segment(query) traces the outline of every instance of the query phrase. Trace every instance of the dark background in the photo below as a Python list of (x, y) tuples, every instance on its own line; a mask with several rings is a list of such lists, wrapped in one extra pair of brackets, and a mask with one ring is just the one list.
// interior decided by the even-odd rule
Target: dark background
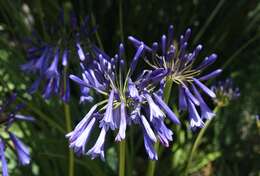
[[(23, 124), (15, 130), (23, 134), (25, 143), (31, 145), (32, 163), (29, 167), (18, 167), (12, 154), (8, 156), (10, 175), (29, 175), (54, 176), (67, 175), (67, 161), (68, 145), (64, 137), (65, 133), (54, 128), (56, 123), (65, 130), (64, 116), (61, 102), (56, 97), (46, 102), (37, 93), (32, 97), (24, 93), (26, 89), (32, 82), (33, 78), (20, 72), (19, 65), (26, 62), (26, 57), (24, 41), (26, 37), (30, 37), (34, 30), (46, 40), (55, 40), (55, 36), (44, 36), (46, 29), (46, 24), (55, 24), (61, 7), (74, 11), (77, 17), (81, 19), (87, 15), (91, 17), (91, 26), (97, 26), (97, 33), (100, 38), (105, 51), (112, 56), (117, 50), (119, 43), (124, 42), (126, 46), (128, 62), (132, 59), (134, 48), (126, 39), (130, 35), (140, 38), (148, 44), (159, 40), (162, 34), (166, 34), (169, 25), (173, 24), (175, 28), (175, 39), (189, 27), (192, 28), (192, 36), (190, 42), (189, 49), (201, 43), (205, 47), (199, 59), (214, 52), (220, 57), (211, 69), (224, 68), (223, 73), (216, 80), (222, 80), (228, 77), (232, 77), (236, 85), (240, 88), (241, 97), (220, 110), (204, 136), (194, 159), (190, 173), (192, 175), (212, 175), (227, 176), (244, 175), (256, 176), (260, 174), (260, 145), (259, 141), (260, 123), (256, 118), (260, 111), (260, 2), (256, 0), (162, 0), (121, 0), (123, 35), (123, 41), (120, 37), (120, 1), (99, 0), (87, 1), (82, 0), (68, 1), (39, 0), (33, 1), (9, 0), (0, 0), (0, 80), (0, 97), (5, 97), (11, 90), (20, 93), (21, 97), (26, 100), (28, 107), (23, 113), (28, 114), (33, 114), (38, 120), (36, 124), (32, 125)], [(175, 139), (169, 148), (164, 150), (156, 166), (156, 175), (182, 175), (190, 148), (197, 136), (184, 127), (183, 129), (175, 129)], [(76, 158), (76, 175), (117, 175), (117, 145), (113, 142), (112, 135), (106, 141), (106, 162), (96, 160), (92, 161), (86, 156)], [(136, 131), (134, 135), (137, 142), (135, 155), (132, 163), (127, 163), (127, 175), (144, 175), (147, 166), (148, 160), (143, 147), (142, 140)], [(72, 90), (72, 99), (70, 103), (75, 125), (88, 110), (91, 105), (78, 105), (78, 90), (75, 84)], [(99, 45), (96, 34), (92, 34), (90, 39)], [(27, 16), (32, 16), (34, 23), (26, 24)], [(31, 11), (27, 13), (23, 10), (24, 5)], [(138, 63), (138, 69), (145, 63)], [(76, 73), (78, 68), (75, 63), (75, 67)]]

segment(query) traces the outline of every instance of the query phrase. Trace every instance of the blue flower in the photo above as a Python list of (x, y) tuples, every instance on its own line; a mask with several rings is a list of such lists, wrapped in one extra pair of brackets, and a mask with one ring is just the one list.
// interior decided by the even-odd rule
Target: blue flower
[[(178, 44), (176, 40), (174, 42), (173, 33), (174, 29), (171, 24), (168, 31), (168, 35), (162, 35), (160, 43), (154, 42), (151, 47), (148, 46), (143, 42), (132, 36), (129, 37), (129, 39), (133, 44), (136, 48), (143, 47), (147, 54), (144, 57), (144, 61), (154, 69), (155, 74), (159, 75), (159, 70), (165, 70), (166, 78), (160, 77), (164, 79), (170, 80), (178, 86), (179, 94), (179, 109), (182, 111), (188, 110), (189, 114), (191, 127), (203, 127), (203, 119), (208, 119), (213, 118), (214, 114), (207, 105), (204, 100), (199, 89), (213, 99), (216, 98), (215, 93), (206, 86), (202, 81), (206, 81), (215, 77), (220, 74), (222, 70), (218, 69), (205, 75), (202, 75), (203, 71), (208, 67), (215, 62), (217, 58), (217, 54), (212, 54), (207, 57), (199, 64), (195, 66), (195, 61), (202, 49), (203, 48), (201, 44), (197, 45), (193, 51), (188, 52), (188, 41), (191, 35), (191, 29), (188, 28), (184, 34), (180, 36)], [(200, 114), (198, 113), (197, 108), (198, 106), (200, 109)], [(154, 76), (151, 81), (157, 81)]]
[(8, 171), (7, 164), (5, 156), (5, 144), (2, 138), (0, 136), (0, 155), (2, 167), (2, 175), (4, 176), (8, 176)]
[[(77, 57), (82, 61), (89, 59), (84, 50), (84, 45), (88, 45), (89, 41), (84, 39), (89, 39), (89, 36), (96, 30), (95, 28), (91, 29), (89, 27), (89, 19), (87, 16), (82, 23), (78, 21), (74, 13), (71, 13), (70, 20), (67, 24), (64, 18), (63, 10), (61, 10), (60, 14), (57, 21), (57, 24), (52, 24), (45, 27), (50, 30), (47, 30), (44, 32), (50, 36), (49, 38), (42, 38), (35, 33), (30, 39), (29, 38), (27, 44), (30, 46), (27, 50), (28, 62), (22, 65), (21, 64), (21, 69), (25, 72), (33, 74), (37, 76), (36, 80), (34, 82), (31, 86), (28, 91), (31, 95), (39, 89), (42, 83), (44, 86), (43, 92), (42, 94), (43, 98), (48, 99), (53, 95), (59, 95), (64, 102), (68, 102), (70, 98), (70, 87), (69, 82), (68, 75), (70, 64), (68, 64), (72, 62), (70, 58), (74, 57), (74, 53), (78, 53)], [(90, 100), (87, 95), (86, 98), (82, 98), (86, 101)]]
[(73, 149), (78, 155), (85, 153), (85, 147), (86, 143), (88, 140), (92, 129), (95, 123), (96, 119), (96, 118), (92, 116), (97, 107), (95, 104), (88, 113), (79, 123), (74, 129), (74, 130), (66, 135), (67, 138), (69, 138), (70, 145), (69, 147)]
[(158, 157), (156, 152), (153, 146), (154, 144), (154, 143), (150, 138), (146, 132), (147, 131), (142, 132), (144, 133), (144, 143), (146, 151), (148, 155), (151, 160), (158, 160)]
[(232, 78), (228, 78), (223, 81), (220, 81), (216, 83), (212, 86), (211, 85), (211, 90), (216, 94), (216, 98), (214, 102), (219, 106), (226, 106), (228, 105), (230, 101), (235, 100), (240, 96), (240, 92), (239, 88), (234, 85), (234, 82)]
[(125, 104), (124, 102), (121, 102), (120, 107), (120, 120), (119, 131), (115, 139), (116, 141), (120, 141), (124, 139), (125, 139), (125, 134), (127, 123), (126, 119)]
[(101, 122), (100, 127), (111, 128), (113, 130), (114, 130), (116, 125), (115, 124), (113, 116), (113, 108), (114, 94), (114, 90), (110, 90), (112, 91), (110, 92), (108, 101), (106, 109), (104, 116), (104, 117)]
[[(0, 126), (3, 130), (3, 132), (9, 134), (10, 138), (11, 139), (4, 139), (1, 133), (0, 138), (0, 154), (2, 166), (2, 175), (4, 176), (8, 176), (8, 172), (7, 163), (5, 157), (5, 141), (3, 140), (11, 140), (13, 144), (15, 150), (20, 164), (22, 165), (26, 165), (30, 163), (30, 155), (28, 147), (26, 147), (20, 139), (19, 140), (11, 130), (10, 132), (10, 128), (15, 122), (20, 121), (27, 121), (31, 122), (35, 120), (34, 118), (30, 116), (25, 116), (17, 113), (23, 108), (24, 108), (24, 105), (20, 104), (16, 105), (15, 107), (13, 105), (16, 99), (17, 94), (13, 93), (11, 95), (0, 108)], [(12, 107), (14, 107), (14, 108), (13, 110)]]
[(144, 95), (146, 100), (147, 100), (149, 107), (150, 117), (150, 121), (153, 121), (154, 117), (155, 118), (159, 119), (164, 117), (165, 116), (163, 112), (161, 110), (158, 105), (156, 105), (152, 98), (149, 94), (145, 93), (147, 94)]
[(103, 160), (105, 159), (104, 148), (105, 139), (107, 130), (105, 126), (103, 127), (102, 128), (100, 134), (94, 146), (90, 149), (89, 150), (87, 153), (87, 155), (90, 155), (92, 159), (96, 158), (97, 156), (101, 156), (99, 157)]
[[(115, 141), (120, 142), (126, 138), (127, 126), (134, 124), (139, 125), (144, 133), (144, 142), (146, 150), (150, 159), (156, 159), (158, 158), (152, 144), (156, 142), (158, 138), (162, 144), (168, 147), (169, 143), (172, 139), (173, 132), (163, 123), (166, 116), (175, 123), (180, 124), (179, 120), (162, 99), (162, 89), (165, 84), (161, 84), (161, 80), (168, 74), (168, 70), (160, 69), (154, 71), (148, 70), (144, 70), (133, 82), (132, 75), (133, 75), (139, 59), (144, 53), (144, 46), (140, 44), (127, 70), (126, 64), (123, 57), (124, 55), (124, 45), (120, 43), (118, 52), (115, 56), (111, 58), (104, 52), (95, 46), (92, 47), (93, 55), (92, 62), (81, 64), (82, 72), (81, 78), (74, 75), (70, 75), (70, 79), (80, 85), (83, 98), (84, 96), (82, 90), (91, 91), (95, 94), (101, 94), (104, 100), (94, 105), (80, 123), (76, 126), (74, 130), (67, 135), (70, 143), (70, 147), (78, 154), (86, 154), (91, 156), (91, 158), (96, 158), (98, 155), (104, 161), (104, 148), (106, 135), (110, 130), (117, 131), (117, 135), (115, 137)], [(85, 146), (90, 134), (92, 128), (94, 124), (90, 124), (91, 119), (95, 118), (99, 123), (99, 127), (101, 131), (96, 143), (88, 152), (85, 152)], [(158, 84), (160, 84), (158, 92), (157, 90)]]
[(15, 149), (17, 153), (18, 158), (21, 165), (26, 165), (30, 163), (30, 157), (29, 150), (22, 142), (22, 141), (17, 138), (13, 133), (9, 132), (10, 139), (11, 139), (14, 145)]

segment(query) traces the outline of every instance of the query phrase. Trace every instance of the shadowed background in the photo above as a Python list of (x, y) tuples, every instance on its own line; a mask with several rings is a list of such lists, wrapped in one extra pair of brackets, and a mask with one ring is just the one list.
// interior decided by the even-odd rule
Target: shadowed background
[[(97, 33), (91, 35), (91, 40), (104, 49), (110, 55), (114, 54), (120, 41), (120, 17), (122, 17), (123, 41), (126, 45), (127, 60), (131, 60), (134, 49), (127, 40), (128, 35), (132, 35), (140, 38), (148, 44), (158, 40), (163, 33), (167, 33), (168, 26), (173, 23), (175, 30), (175, 36), (182, 34), (188, 27), (192, 28), (192, 36), (189, 48), (201, 43), (205, 47), (199, 59), (213, 52), (217, 53), (220, 57), (211, 69), (224, 68), (223, 73), (216, 80), (221, 80), (231, 76), (235, 83), (240, 89), (241, 95), (238, 100), (232, 102), (218, 112), (216, 117), (212, 122), (203, 138), (189, 170), (190, 175), (246, 175), (255, 176), (260, 174), (260, 145), (259, 141), (260, 123), (255, 116), (260, 113), (260, 26), (260, 3), (256, 0), (249, 1), (245, 0), (213, 0), (209, 1), (205, 0), (144, 0), (140, 1), (136, 0), (127, 1), (81, 0), (70, 1), (60, 0), (40, 0), (32, 1), (10, 0), (0, 0), (0, 100), (6, 96), (10, 90), (20, 93), (20, 100), (27, 104), (27, 109), (23, 110), (25, 114), (31, 114), (38, 120), (34, 125), (22, 124), (16, 127), (17, 132), (23, 136), (23, 141), (30, 146), (32, 155), (32, 163), (27, 167), (21, 167), (13, 160), (14, 156), (8, 154), (9, 170), (11, 176), (31, 175), (52, 176), (67, 175), (68, 169), (68, 145), (65, 136), (66, 132), (63, 108), (58, 98), (53, 98), (47, 102), (42, 99), (39, 93), (30, 96), (24, 92), (30, 85), (33, 79), (21, 71), (19, 66), (26, 62), (25, 41), (35, 30), (43, 39), (52, 38), (52, 36), (46, 36), (47, 24), (57, 24), (57, 17), (61, 8), (75, 12), (77, 18), (81, 19), (89, 15), (92, 27), (97, 26)], [(185, 168), (190, 149), (197, 135), (184, 127), (180, 130), (175, 128), (174, 140), (169, 148), (163, 150), (155, 169), (155, 175), (182, 175)], [(90, 160), (87, 156), (75, 157), (75, 175), (116, 175), (118, 162), (117, 145), (111, 136), (106, 142), (106, 161)], [(127, 160), (126, 175), (144, 175), (146, 171), (148, 160), (142, 145), (142, 138), (138, 135), (139, 131), (135, 129), (133, 134), (136, 142), (134, 147), (135, 155), (126, 158), (131, 158), (131, 162)], [(70, 103), (74, 127), (93, 104), (78, 105), (79, 97), (79, 89), (72, 83), (72, 99)], [(79, 73), (76, 57), (73, 66), (74, 74)], [(177, 99), (173, 91), (171, 103), (172, 106)], [(145, 63), (138, 63), (138, 69)]]

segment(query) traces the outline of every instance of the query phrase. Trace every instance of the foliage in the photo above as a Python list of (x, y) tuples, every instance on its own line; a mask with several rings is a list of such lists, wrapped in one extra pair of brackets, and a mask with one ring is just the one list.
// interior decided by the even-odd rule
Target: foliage
[[(260, 147), (259, 138), (260, 130), (259, 121), (255, 117), (260, 111), (260, 79), (258, 79), (260, 72), (260, 2), (255, 0), (251, 1), (241, 0), (237, 1), (215, 0), (210, 1), (202, 0), (185, 1), (177, 0), (169, 0), (161, 1), (153, 0), (133, 1), (91, 0), (86, 1), (80, 0), (39, 0), (33, 1), (11, 0), (0, 0), (0, 103), (8, 93), (15, 91), (19, 94), (18, 101), (27, 105), (24, 113), (33, 115), (38, 121), (33, 125), (23, 124), (15, 130), (19, 133), (24, 134), (23, 140), (26, 144), (30, 144), (30, 148), (32, 157), (30, 166), (20, 167), (12, 155), (7, 151), (10, 175), (50, 175), (57, 176), (68, 174), (68, 145), (65, 135), (67, 131), (63, 103), (56, 97), (46, 101), (42, 99), (40, 93), (29, 95), (26, 91), (33, 82), (33, 78), (21, 71), (20, 65), (26, 62), (25, 42), (35, 30), (45, 39), (53, 37), (46, 34), (47, 23), (55, 24), (58, 15), (61, 7), (68, 13), (73, 9), (80, 20), (85, 16), (90, 16), (91, 27), (97, 27), (97, 32), (91, 35), (90, 39), (105, 49), (108, 54), (114, 54), (119, 42), (126, 42), (127, 54), (131, 56), (133, 49), (127, 40), (128, 35), (136, 36), (150, 44), (161, 36), (161, 32), (166, 32), (169, 24), (174, 24), (177, 37), (188, 27), (193, 28), (192, 47), (201, 42), (205, 47), (200, 58), (213, 52), (219, 53), (219, 60), (209, 69), (223, 68), (224, 72), (216, 79), (222, 80), (228, 77), (232, 77), (235, 83), (240, 89), (241, 95), (238, 100), (232, 101), (229, 105), (218, 110), (217, 115), (209, 125), (187, 171), (191, 175), (246, 175), (255, 176), (260, 174)], [(184, 175), (191, 149), (200, 131), (191, 131), (184, 122), (182, 126), (171, 126), (174, 130), (174, 140), (168, 149), (159, 148), (159, 159), (156, 163), (155, 175)], [(118, 145), (113, 141), (112, 136), (109, 136), (106, 152), (106, 161), (92, 160), (87, 156), (79, 157), (75, 156), (75, 175), (117, 175), (118, 165)], [(143, 141), (135, 127), (131, 127), (127, 136), (128, 144), (126, 158), (126, 175), (143, 175), (147, 172), (148, 160), (142, 145)], [(73, 128), (90, 109), (91, 104), (79, 105), (79, 90), (73, 83), (71, 87), (72, 94), (70, 104)], [(169, 104), (174, 110), (177, 99), (173, 90), (169, 95)], [(75, 62), (70, 72), (79, 73), (79, 69)], [(136, 69), (141, 72), (141, 67), (146, 64), (141, 62)], [(98, 131), (93, 132), (98, 136)]]

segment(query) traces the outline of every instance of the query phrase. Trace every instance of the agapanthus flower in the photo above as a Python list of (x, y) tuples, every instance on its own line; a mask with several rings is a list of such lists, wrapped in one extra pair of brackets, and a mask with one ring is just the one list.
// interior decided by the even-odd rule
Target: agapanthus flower
[[(8, 172), (7, 163), (5, 156), (6, 143), (7, 143), (11, 144), (8, 146), (12, 146), (16, 153), (18, 160), (21, 165), (26, 165), (30, 163), (30, 157), (29, 148), (11, 131), (10, 127), (15, 123), (19, 121), (34, 121), (34, 118), (30, 116), (25, 116), (17, 113), (25, 106), (21, 104), (14, 106), (13, 105), (16, 98), (16, 94), (12, 94), (10, 98), (4, 102), (6, 103), (1, 106), (0, 107), (0, 126), (3, 132), (0, 136), (0, 155), (2, 166), (2, 175), (4, 176), (8, 176)], [(8, 134), (9, 138), (5, 138)]]
[[(49, 99), (53, 95), (59, 95), (64, 102), (68, 102), (70, 98), (70, 85), (68, 76), (69, 68), (69, 64), (74, 58), (78, 58), (82, 61), (88, 57), (84, 49), (84, 45), (88, 45), (89, 41), (89, 36), (94, 32), (96, 28), (90, 29), (89, 24), (89, 17), (86, 17), (81, 24), (74, 13), (71, 13), (70, 18), (68, 25), (65, 21), (63, 11), (61, 11), (57, 21), (57, 24), (53, 25), (46, 25), (45, 37), (42, 38), (34, 32), (33, 37), (27, 40), (29, 46), (27, 50), (28, 62), (25, 64), (21, 65), (21, 69), (26, 72), (32, 73), (36, 75), (36, 79), (29, 89), (29, 93), (33, 93), (37, 91), (40, 85), (43, 83), (44, 87), (42, 95), (45, 99)], [(84, 42), (81, 40), (84, 39)]]
[[(139, 46), (131, 62), (128, 70), (125, 62), (124, 53), (124, 48), (123, 44), (120, 44), (118, 53), (113, 57), (108, 56), (105, 52), (94, 46), (92, 49), (93, 53), (92, 63), (85, 64), (81, 64), (82, 70), (82, 74), (81, 78), (74, 75), (70, 75), (71, 79), (80, 85), (81, 88), (88, 88), (92, 90), (97, 94), (103, 95), (103, 100), (93, 106), (87, 114), (78, 124), (74, 129), (74, 130), (65, 136), (69, 138), (70, 146), (77, 154), (86, 154), (95, 159), (98, 155), (103, 161), (105, 158), (105, 152), (104, 152), (106, 136), (109, 131), (116, 131), (115, 141), (120, 142), (126, 138), (127, 125), (136, 124), (140, 126), (143, 132), (145, 148), (150, 159), (158, 159), (157, 155), (152, 145), (159, 139), (162, 144), (169, 147), (169, 143), (172, 139), (173, 132), (165, 125), (164, 120), (167, 117), (175, 123), (180, 124), (179, 120), (162, 99), (161, 94), (161, 86), (159, 86), (159, 90), (157, 90), (158, 85), (165, 85), (160, 83), (162, 79), (167, 75), (168, 71), (164, 69), (155, 70), (155, 71), (146, 70), (137, 77), (135, 81), (132, 80), (132, 76), (137, 65), (139, 59), (144, 53), (144, 45)], [(87, 151), (85, 149), (86, 144), (95, 125), (100, 128), (100, 134), (94, 146)]]
[(190, 53), (188, 50), (188, 41), (190, 37), (191, 33), (191, 29), (188, 28), (184, 34), (180, 36), (179, 41), (174, 40), (173, 34), (174, 32), (173, 26), (171, 25), (168, 30), (168, 35), (162, 35), (160, 43), (154, 42), (151, 47), (145, 44), (140, 40), (131, 36), (130, 35), (129, 40), (133, 43), (135, 47), (139, 47), (140, 45), (144, 45), (144, 48), (147, 54), (144, 57), (144, 61), (149, 65), (155, 70), (164, 69), (169, 71), (167, 76), (165, 79), (173, 83), (178, 86), (179, 94), (179, 109), (182, 111), (186, 110), (190, 113), (188, 113), (191, 128), (204, 127), (204, 119), (208, 119), (213, 118), (214, 114), (210, 108), (209, 108), (201, 94), (200, 90), (206, 94), (211, 98), (215, 98), (216, 97), (215, 93), (206, 86), (203, 82), (215, 77), (220, 74), (222, 70), (220, 69), (215, 70), (207, 74), (203, 74), (203, 71), (208, 67), (215, 62), (217, 58), (217, 54), (212, 54), (207, 57), (199, 64), (195, 64), (196, 59), (203, 48), (201, 44), (197, 45)]
[(234, 85), (234, 83), (233, 79), (229, 78), (228, 78), (223, 81), (220, 81), (218, 82), (212, 86), (211, 85), (211, 90), (215, 93), (217, 98), (213, 102), (219, 106), (226, 106), (230, 103), (229, 102), (236, 99), (240, 96), (240, 92), (239, 88)]

